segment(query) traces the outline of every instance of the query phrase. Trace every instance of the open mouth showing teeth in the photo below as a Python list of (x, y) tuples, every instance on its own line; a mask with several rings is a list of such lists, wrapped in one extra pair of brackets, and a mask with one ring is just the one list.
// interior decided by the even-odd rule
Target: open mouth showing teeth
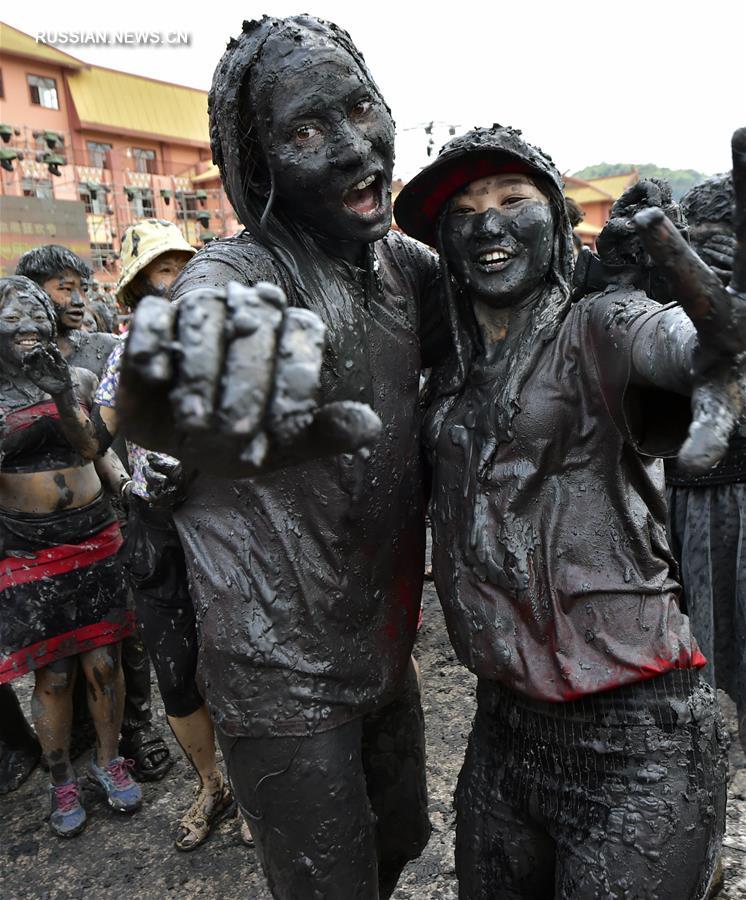
[(16, 345), (23, 349), (32, 349), (40, 345), (40, 342), (35, 338), (24, 338), (16, 340)]
[(484, 252), (478, 256), (477, 260), (480, 266), (484, 267), (490, 270), (498, 270), (502, 268), (513, 258), (513, 254), (509, 251), (501, 249), (497, 249)]
[(380, 174), (371, 174), (357, 183), (344, 194), (343, 199), (344, 204), (358, 215), (369, 216), (377, 213), (382, 205), (382, 178)]

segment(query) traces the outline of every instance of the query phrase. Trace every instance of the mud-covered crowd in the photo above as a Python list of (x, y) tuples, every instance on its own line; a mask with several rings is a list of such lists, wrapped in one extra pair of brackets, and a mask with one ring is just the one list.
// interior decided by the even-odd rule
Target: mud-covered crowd
[[(173, 834), (178, 849), (194, 850), (235, 806), (241, 837), (255, 847), (273, 896), (285, 900), (389, 898), (406, 863), (419, 855), (429, 838), (423, 716), (414, 650), (423, 584), (426, 511), (432, 524), (434, 579), (456, 655), (477, 677), (477, 712), (456, 792), (456, 874), (461, 898), (702, 900), (717, 891), (726, 802), (727, 746), (715, 685), (734, 699), (746, 749), (746, 128), (733, 134), (733, 172), (698, 184), (677, 204), (663, 181), (640, 181), (617, 201), (593, 253), (577, 245), (560, 175), (551, 158), (511, 128), (492, 124), (456, 137), (398, 195), (391, 231), (394, 122), (357, 48), (339, 27), (304, 16), (246, 22), (218, 64), (209, 98), (211, 151), (243, 230), (195, 252), (175, 225), (151, 218), (130, 226), (122, 238), (121, 275), (113, 298), (94, 284), (86, 263), (65, 247), (44, 245), (26, 254), (0, 288), (0, 790), (16, 789), (41, 759), (49, 774), (49, 828), (60, 837), (73, 837), (87, 825), (79, 777), (70, 760), (92, 743), (86, 775), (119, 814), (141, 809), (141, 781), (165, 778), (173, 760), (149, 713), (151, 664), (173, 734), (195, 772), (195, 797)], [(29, 727), (11, 683), (30, 672), (35, 679)]]

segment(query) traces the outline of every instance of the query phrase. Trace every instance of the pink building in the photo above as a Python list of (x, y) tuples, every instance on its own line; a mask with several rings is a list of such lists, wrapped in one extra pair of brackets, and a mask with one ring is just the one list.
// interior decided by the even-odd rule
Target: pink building
[(56, 241), (67, 245), (89, 259), (102, 281), (116, 280), (121, 235), (128, 224), (141, 218), (156, 217), (177, 222), (192, 245), (198, 247), (212, 238), (233, 233), (240, 227), (210, 162), (206, 92), (87, 64), (50, 46), (37, 43), (31, 36), (0, 22), (0, 192), (4, 207), (1, 219), (0, 272), (9, 275), (22, 252), (40, 243)]

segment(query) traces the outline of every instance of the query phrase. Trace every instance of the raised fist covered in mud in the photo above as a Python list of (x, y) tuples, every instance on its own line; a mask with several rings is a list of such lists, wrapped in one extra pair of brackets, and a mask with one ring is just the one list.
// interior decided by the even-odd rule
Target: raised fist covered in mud
[[(692, 419), (688, 437), (678, 454), (682, 469), (696, 475), (707, 472), (723, 458), (734, 431), (743, 424), (746, 413), (746, 128), (736, 130), (732, 138), (733, 172), (727, 192), (719, 183), (730, 180), (723, 177), (698, 201), (713, 218), (730, 218), (730, 211), (722, 208), (729, 200), (733, 205), (734, 236), (722, 233), (719, 227), (697, 226), (690, 244), (686, 210), (672, 201), (669, 185), (654, 179), (641, 181), (627, 189), (611, 209), (611, 216), (598, 238), (598, 257), (586, 250), (578, 259), (573, 278), (576, 297), (615, 286), (639, 289), (660, 303), (675, 301), (697, 330), (689, 343), (681, 341), (682, 359), (691, 352)], [(639, 350), (640, 359), (647, 358), (652, 373), (657, 350), (652, 342)], [(662, 341), (674, 340), (674, 328)]]
[(146, 297), (138, 304), (125, 349), (119, 402), (127, 435), (146, 446), (171, 453), (189, 464), (220, 475), (248, 475), (263, 469), (342, 452), (351, 452), (374, 441), (382, 428), (378, 416), (365, 404), (348, 400), (319, 405), (320, 374), (326, 329), (318, 316), (309, 310), (288, 307), (282, 290), (266, 282), (249, 288), (233, 282), (222, 288), (190, 291), (175, 306), (158, 297)]
[(671, 292), (696, 328), (696, 344), (693, 357), (692, 421), (688, 437), (679, 454), (680, 464), (693, 472), (704, 472), (719, 462), (726, 451), (731, 434), (746, 417), (746, 127), (734, 132), (732, 140), (735, 244), (730, 283), (726, 288), (722, 279), (723, 272), (714, 271), (689, 245), (675, 225), (660, 208), (645, 209), (634, 214), (634, 226), (645, 250), (669, 285)]

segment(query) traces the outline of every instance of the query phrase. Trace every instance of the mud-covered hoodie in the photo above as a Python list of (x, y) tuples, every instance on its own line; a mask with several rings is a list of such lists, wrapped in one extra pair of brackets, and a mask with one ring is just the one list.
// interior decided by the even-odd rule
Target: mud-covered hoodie
[[(396, 218), (420, 228), (411, 207), (415, 195), (422, 210), (444, 180), (455, 187), (441, 198), (439, 225), (451, 194), (468, 181), (456, 177), (470, 159), (509, 158), (526, 167), (549, 198), (555, 218), (554, 251), (545, 286), (520, 326), (511, 326), (498, 359), (486, 356), (469, 298), (451, 279), (447, 261), (442, 256), (452, 326), (457, 336), (456, 351), (433, 378), (434, 398), (425, 427), (434, 467), (432, 502), (434, 575), (452, 641), (461, 661), (482, 679), (497, 681), (539, 700), (563, 701), (650, 678), (675, 668), (699, 667), (705, 662), (690, 633), (688, 619), (679, 611), (676, 567), (666, 541), (662, 463), (653, 457), (678, 449), (674, 395), (631, 386), (632, 344), (645, 333), (652, 334), (663, 308), (638, 291), (617, 288), (570, 305), (570, 229), (562, 197), (560, 176), (547, 156), (524, 142), (517, 131), (498, 127), (468, 133), (445, 146), (439, 159), (417, 177)], [(449, 157), (459, 164), (442, 165)]]

